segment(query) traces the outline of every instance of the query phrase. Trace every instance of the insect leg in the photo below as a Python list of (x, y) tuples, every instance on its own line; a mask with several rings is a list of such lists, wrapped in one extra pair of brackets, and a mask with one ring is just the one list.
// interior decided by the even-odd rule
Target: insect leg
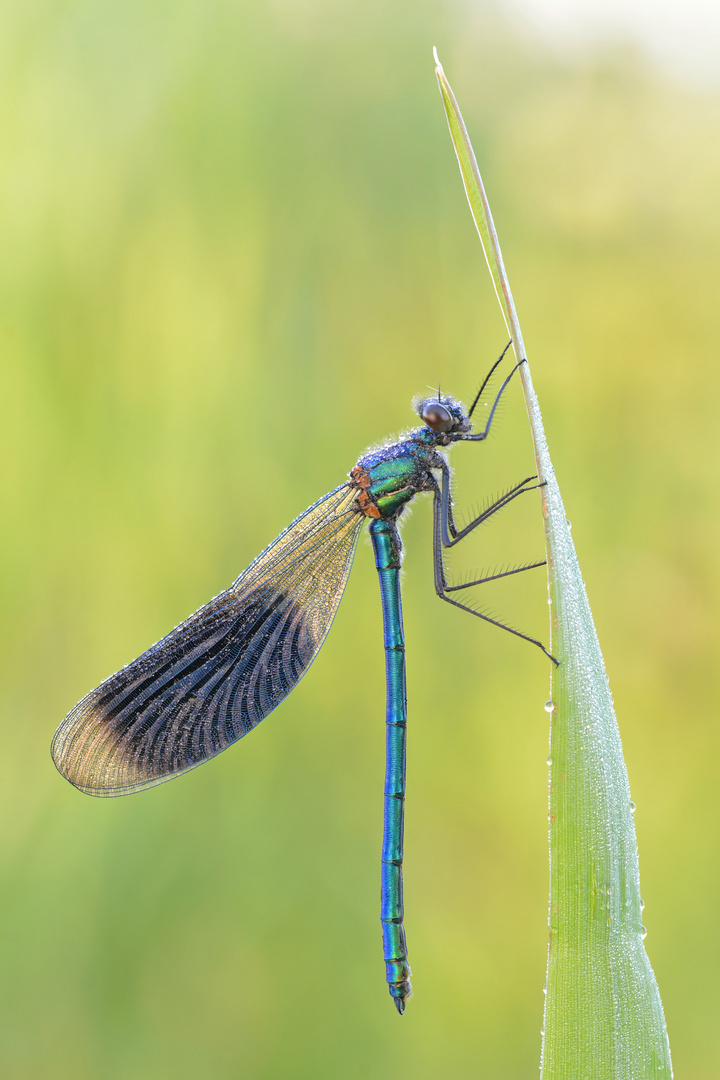
[(474, 519), (461, 529), (457, 528), (454, 519), (450, 481), (450, 468), (444, 460), (438, 466), (442, 474), (440, 492), (440, 496), (442, 512), (441, 519), (443, 544), (444, 548), (451, 548), (494, 514), (506, 506), (521, 494), (543, 487), (545, 483), (531, 484), (538, 477), (534, 476), (526, 478), (521, 482), (510, 489), (488, 506)]
[[(443, 561), (442, 550), (444, 545), (443, 528), (444, 509), (442, 493), (436, 490), (434, 494), (433, 513), (433, 545), (435, 590), (439, 598), (491, 624), (533, 644), (541, 650), (554, 664), (558, 665), (558, 661), (550, 654), (541, 642), (503, 623), (452, 598), (448, 593), (457, 589), (457, 586), (448, 586)], [(508, 576), (506, 572), (481, 580), (492, 580), (497, 577)], [(531, 566), (519, 568), (517, 573)]]

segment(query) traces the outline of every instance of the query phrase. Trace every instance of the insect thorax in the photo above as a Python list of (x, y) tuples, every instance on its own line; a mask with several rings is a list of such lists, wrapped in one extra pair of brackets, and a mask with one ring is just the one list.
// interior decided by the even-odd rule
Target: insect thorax
[(430, 470), (434, 465), (437, 453), (431, 441), (414, 434), (400, 442), (370, 452), (362, 457), (349, 474), (352, 485), (358, 488), (357, 506), (360, 511), (370, 518), (387, 518), (395, 516), (418, 492), (432, 490), (433, 486)]

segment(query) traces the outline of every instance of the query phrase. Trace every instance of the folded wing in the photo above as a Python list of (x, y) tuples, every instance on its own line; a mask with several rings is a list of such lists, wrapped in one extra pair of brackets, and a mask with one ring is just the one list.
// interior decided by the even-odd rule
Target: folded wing
[(115, 796), (140, 790), (192, 769), (238, 740), (269, 714), (296, 685), (312, 661), (326, 636), (345, 587), (364, 516), (355, 509), (356, 490), (344, 484), (303, 513), (250, 565), (230, 588), (215, 597), (134, 661), (110, 677), (78, 703), (56, 731), (52, 746), (52, 757), (59, 771), (78, 789), (96, 796)]

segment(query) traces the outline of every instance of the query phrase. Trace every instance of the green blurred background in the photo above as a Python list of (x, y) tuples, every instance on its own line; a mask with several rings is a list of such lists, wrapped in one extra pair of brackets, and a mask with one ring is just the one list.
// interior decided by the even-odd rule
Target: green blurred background
[[(378, 905), (384, 735), (381, 621), (372, 555), (362, 540), (343, 605), (320, 657), (297, 691), (244, 744), (180, 781), (127, 799), (92, 801), (55, 774), (48, 753), (53, 729), (77, 699), (223, 587), (304, 507), (340, 482), (364, 447), (412, 423), (409, 401), (430, 383), (469, 398), (506, 339), (455, 165), (431, 63), (435, 43), (466, 115), (494, 208), (554, 456), (612, 682), (635, 802), (649, 953), (661, 987), (677, 1076), (714, 1079), (720, 1054), (720, 929), (718, 925), (718, 448), (720, 94), (668, 81), (628, 47), (560, 57), (483, 5), (329, 0), (11, 1), (3, 6), (0, 321), (2, 344), (2, 678), (0, 986), (0, 1070), (12, 1080), (252, 1080), (391, 1077), (525, 1079), (538, 1069), (547, 929), (547, 662), (537, 651), (436, 601), (431, 584), (430, 505), (418, 506), (404, 528), (410, 719), (406, 908), (415, 997), (400, 1021), (383, 986)], [(454, 450), (461, 509), (533, 472), (529, 440), (517, 387), (489, 444)], [(486, 529), (453, 563), (456, 572), (539, 556), (543, 542), (535, 496)], [(545, 580), (541, 570), (482, 599), (488, 609), (547, 639)]]

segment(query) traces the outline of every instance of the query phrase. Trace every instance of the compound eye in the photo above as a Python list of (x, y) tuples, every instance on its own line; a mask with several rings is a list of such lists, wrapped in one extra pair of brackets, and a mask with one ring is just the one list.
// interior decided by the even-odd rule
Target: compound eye
[(444, 433), (448, 432), (452, 429), (454, 421), (452, 415), (448, 409), (439, 402), (428, 402), (423, 409), (422, 414), (422, 419), (429, 428), (437, 433)]

